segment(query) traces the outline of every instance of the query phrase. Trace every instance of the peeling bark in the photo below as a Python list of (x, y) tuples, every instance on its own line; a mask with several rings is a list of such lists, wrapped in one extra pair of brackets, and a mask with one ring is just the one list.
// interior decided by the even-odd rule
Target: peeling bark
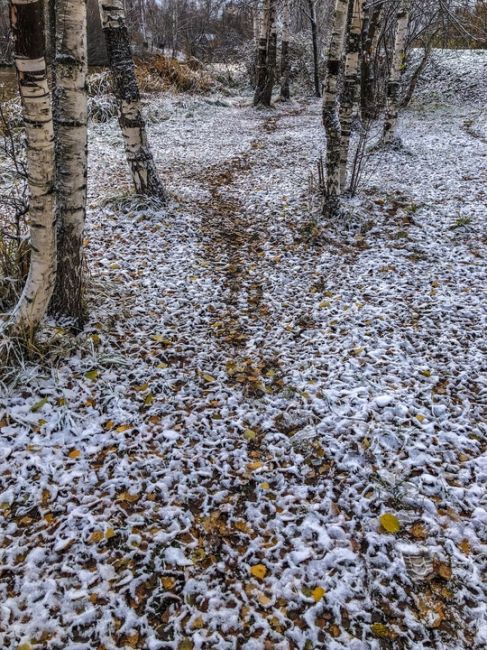
[(396, 130), (398, 118), (399, 106), (399, 95), (404, 62), (405, 60), (405, 48), (409, 22), (409, 4), (408, 0), (401, 0), (398, 11), (396, 31), (392, 65), (387, 90), (387, 96), (383, 134), (383, 140), (384, 144), (391, 144), (396, 138)]
[(358, 83), (361, 42), (361, 37), (363, 22), (363, 18), (364, 0), (353, 0), (352, 12), (348, 37), (345, 64), (344, 85), (340, 105), (341, 143), (340, 168), (340, 186), (342, 193), (345, 189), (347, 181), (347, 167), (349, 152), (351, 128), (355, 104), (358, 96), (357, 81)]
[(56, 167), (58, 259), (58, 271), (51, 309), (54, 313), (72, 317), (80, 326), (83, 316), (83, 242), (86, 206), (87, 174), (87, 92), (86, 87), (87, 59), (86, 0), (57, 0), (56, 20), (61, 29), (56, 29), (57, 41), (55, 63), (55, 75), (56, 81), (54, 93), (56, 145)]
[(119, 109), (119, 122), (125, 144), (126, 155), (136, 192), (138, 193), (157, 197), (164, 202), (166, 201), (165, 191), (157, 173), (152, 153), (148, 143), (145, 122), (141, 112), (140, 97), (130, 45), (123, 0), (99, 0), (100, 15), (107, 46), (114, 91)]
[(51, 102), (47, 79), (44, 33), (40, 27), (43, 23), (43, 4), (41, 0), (11, 0), (10, 18), (15, 44), (15, 60), (27, 139), (27, 161), (30, 202), (29, 216), (31, 253), (29, 273), (21, 297), (1, 330), (12, 338), (30, 341), (46, 312), (54, 286), (56, 270), (56, 229), (54, 207), (54, 138)]
[(339, 110), (339, 85), (342, 63), (348, 8), (348, 0), (336, 0), (333, 20), (333, 24), (324, 87), (322, 115), (327, 140), (326, 161), (325, 200), (323, 210), (324, 216), (331, 216), (338, 211), (340, 203), (340, 156), (341, 130)]

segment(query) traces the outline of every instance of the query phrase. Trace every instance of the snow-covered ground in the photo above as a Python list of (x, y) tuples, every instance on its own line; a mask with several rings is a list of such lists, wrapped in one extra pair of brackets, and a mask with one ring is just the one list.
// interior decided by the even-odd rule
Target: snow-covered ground
[(0, 403), (0, 642), (1, 648), (142, 648), (348, 649), (413, 648), (477, 649), (487, 645), (486, 542), (486, 339), (487, 147), (479, 102), (433, 101), (423, 86), (413, 107), (401, 118), (402, 150), (375, 152), (368, 160), (360, 195), (346, 202), (342, 218), (322, 224), (308, 186), (323, 144), (319, 102), (303, 101), (262, 113), (231, 99), (163, 98), (150, 102), (150, 134), (160, 170), (172, 195), (168, 212), (158, 212), (127, 197), (130, 187), (116, 122), (94, 126), (91, 133), (90, 207), (87, 237), (90, 317), (84, 332), (76, 337), (51, 323), (43, 333), (46, 362), (26, 365), (13, 383), (4, 386)]

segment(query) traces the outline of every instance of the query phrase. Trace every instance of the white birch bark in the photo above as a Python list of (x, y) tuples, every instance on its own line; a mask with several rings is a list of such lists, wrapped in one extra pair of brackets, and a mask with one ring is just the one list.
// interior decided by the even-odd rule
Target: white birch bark
[(348, 6), (348, 0), (335, 0), (335, 6), (332, 31), (330, 43), (326, 75), (324, 85), (322, 116), (327, 140), (326, 160), (325, 199), (323, 210), (323, 215), (330, 216), (339, 210), (340, 196), (340, 152), (341, 130), (339, 110), (339, 85), (347, 20)]
[(359, 71), (361, 40), (362, 29), (364, 14), (364, 0), (353, 0), (353, 5), (345, 61), (344, 86), (340, 106), (341, 138), (340, 171), (340, 184), (341, 192), (345, 191), (347, 180), (347, 167), (348, 161), (352, 120), (357, 97)]
[(257, 60), (257, 73), (256, 88), (254, 98), (254, 105), (271, 106), (272, 92), (274, 86), (277, 50), (277, 23), (276, 18), (277, 8), (276, 4), (278, 0), (264, 0), (262, 25), (259, 40), (259, 44)]
[(30, 202), (29, 216), (31, 253), (29, 273), (19, 302), (10, 314), (0, 332), (13, 338), (30, 341), (45, 314), (53, 291), (56, 271), (56, 241), (53, 186), (54, 174), (54, 140), (52, 112), (47, 76), (44, 35), (40, 28), (43, 18), (43, 4), (41, 0), (11, 0), (11, 25), (15, 43), (15, 60), (27, 139), (27, 161)]
[(398, 8), (397, 21), (393, 57), (390, 75), (388, 83), (385, 115), (384, 119), (383, 140), (384, 144), (391, 144), (396, 138), (396, 130), (398, 118), (399, 106), (399, 94), (403, 69), (403, 65), (405, 60), (405, 48), (409, 23), (409, 0), (401, 0)]
[(264, 90), (266, 77), (267, 51), (267, 40), (269, 9), (269, 4), (270, 0), (263, 0), (259, 21), (259, 32), (256, 56), (256, 81), (254, 98), (253, 102), (255, 106), (261, 103), (261, 97)]
[(82, 292), (83, 288), (83, 244), (86, 204), (87, 160), (87, 98), (86, 83), (87, 65), (86, 0), (57, 0), (56, 19), (58, 24), (55, 69), (56, 84), (54, 94), (56, 133), (56, 181), (57, 197), (58, 273), (51, 308), (56, 313), (71, 317), (81, 324), (83, 308)]
[(125, 144), (126, 155), (136, 192), (140, 194), (155, 196), (165, 202), (166, 198), (163, 186), (157, 174), (153, 157), (148, 143), (145, 123), (141, 110), (140, 97), (131, 50), (130, 46), (123, 0), (99, 0), (99, 6), (102, 25), (105, 36), (114, 90), (119, 110), (119, 122)]

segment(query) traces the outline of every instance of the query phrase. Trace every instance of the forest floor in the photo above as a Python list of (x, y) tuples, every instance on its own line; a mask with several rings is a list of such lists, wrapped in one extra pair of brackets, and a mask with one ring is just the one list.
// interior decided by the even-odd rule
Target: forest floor
[(345, 201), (341, 217), (323, 223), (309, 181), (323, 147), (319, 101), (305, 100), (260, 112), (234, 99), (165, 97), (150, 100), (150, 138), (172, 198), (166, 212), (132, 198), (116, 122), (94, 125), (91, 132), (89, 229), (87, 235), (90, 316), (84, 331), (76, 336), (49, 322), (40, 342), (49, 350), (43, 361), (26, 363), (0, 396), (0, 647), (5, 648), (87, 649), (138, 648), (352, 649), (409, 648), (476, 649), (487, 645), (486, 542), (486, 451), (487, 380), (486, 348), (487, 140), (481, 102), (437, 102), (423, 89), (399, 123), (403, 148), (370, 154), (358, 196)]

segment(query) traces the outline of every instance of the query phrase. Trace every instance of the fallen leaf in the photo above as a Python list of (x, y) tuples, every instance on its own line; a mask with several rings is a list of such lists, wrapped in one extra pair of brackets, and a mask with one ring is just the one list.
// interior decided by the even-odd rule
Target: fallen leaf
[(263, 580), (264, 579), (267, 572), (267, 569), (265, 565), (262, 564), (258, 564), (251, 567), (250, 570), (251, 575), (261, 580)]
[(247, 464), (247, 469), (250, 471), (254, 471), (261, 468), (263, 465), (263, 463), (259, 461), (254, 461)]
[(259, 594), (257, 598), (258, 602), (264, 607), (268, 607), (272, 603), (272, 599), (267, 596), (264, 594)]
[(48, 401), (48, 399), (47, 397), (40, 400), (32, 406), (31, 411), (33, 413), (35, 413), (42, 409), (44, 405), (46, 405)]
[(389, 533), (396, 534), (400, 529), (400, 523), (397, 517), (390, 513), (386, 513), (380, 516), (380, 523), (384, 530), (385, 530)]
[(375, 623), (371, 625), (371, 631), (374, 636), (378, 638), (395, 639), (397, 635), (392, 629), (385, 625), (381, 623)]
[(99, 371), (97, 369), (86, 372), (85, 375), (84, 375), (86, 379), (91, 380), (93, 381), (97, 379), (99, 375)]
[(82, 452), (78, 449), (73, 449), (73, 450), (69, 452), (68, 457), (71, 459), (76, 459), (80, 457), (81, 453)]
[(317, 603), (322, 600), (326, 592), (324, 588), (320, 586), (317, 586), (312, 590), (311, 594), (315, 602)]
[(251, 441), (255, 439), (257, 435), (257, 434), (254, 430), (250, 429), (245, 429), (243, 433), (244, 436), (246, 440)]
[(427, 537), (427, 533), (424, 524), (421, 522), (415, 522), (411, 527), (411, 534), (417, 539), (424, 539)]
[(100, 530), (96, 530), (90, 535), (89, 542), (90, 543), (99, 543), (104, 537), (104, 533)]
[(133, 427), (129, 424), (124, 424), (117, 426), (115, 430), (119, 433), (122, 433), (132, 428)]

